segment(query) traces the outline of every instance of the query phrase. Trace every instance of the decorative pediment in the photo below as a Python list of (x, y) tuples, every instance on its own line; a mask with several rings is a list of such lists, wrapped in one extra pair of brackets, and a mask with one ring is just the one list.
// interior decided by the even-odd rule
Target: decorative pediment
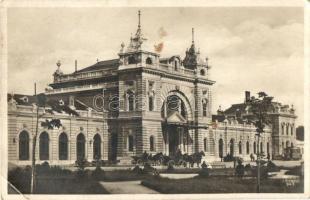
[(184, 118), (179, 112), (175, 111), (171, 113), (167, 118), (167, 122), (170, 123), (186, 123), (186, 120)]

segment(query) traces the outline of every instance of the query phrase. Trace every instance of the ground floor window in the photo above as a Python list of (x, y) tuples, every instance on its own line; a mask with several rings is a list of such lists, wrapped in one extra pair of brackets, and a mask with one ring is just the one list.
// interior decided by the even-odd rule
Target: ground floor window
[(239, 149), (239, 154), (242, 154), (242, 142), (240, 140), (238, 145)]
[(27, 131), (22, 131), (19, 136), (19, 160), (29, 160), (29, 135)]
[(60, 134), (59, 139), (59, 160), (67, 160), (68, 158), (68, 138), (66, 134), (66, 132), (65, 134), (64, 132)]
[(80, 160), (85, 159), (85, 138), (83, 134), (81, 132), (77, 137), (76, 149), (77, 153), (77, 160)]
[(96, 160), (101, 158), (101, 138), (99, 134), (96, 134), (93, 139), (93, 159)]
[(219, 157), (222, 158), (223, 158), (223, 141), (221, 138), (219, 141)]
[(249, 154), (250, 152), (249, 142), (247, 140), (246, 147), (246, 153)]
[(39, 141), (39, 156), (40, 160), (49, 160), (49, 138), (48, 133), (44, 132), (40, 134)]
[(204, 138), (204, 151), (207, 152), (207, 138)]

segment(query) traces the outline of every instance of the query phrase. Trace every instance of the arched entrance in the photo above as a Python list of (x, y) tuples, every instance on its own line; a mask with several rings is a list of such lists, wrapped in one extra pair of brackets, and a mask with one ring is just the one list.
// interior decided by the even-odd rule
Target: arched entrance
[(113, 162), (114, 161), (117, 159), (117, 155), (118, 141), (118, 137), (117, 133), (112, 133), (111, 136), (111, 151), (110, 158)]
[(189, 114), (191, 117), (191, 111), (190, 113), (189, 105), (185, 98), (180, 94), (176, 92), (172, 92), (163, 103), (161, 114), (162, 118), (163, 135), (165, 143), (164, 150), (165, 154), (172, 156), (176, 154), (179, 151), (183, 152), (183, 153), (188, 151), (188, 147), (189, 141), (193, 141), (189, 134), (187, 124), (188, 126), (188, 122)]
[(77, 137), (77, 160), (81, 160), (85, 159), (85, 138), (83, 134), (81, 132)]

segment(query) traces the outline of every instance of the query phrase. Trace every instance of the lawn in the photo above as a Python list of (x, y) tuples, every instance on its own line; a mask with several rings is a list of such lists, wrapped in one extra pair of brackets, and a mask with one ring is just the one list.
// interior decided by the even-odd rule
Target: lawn
[[(176, 180), (164, 178), (159, 177), (146, 179), (142, 181), (142, 185), (143, 185), (164, 194), (176, 194), (199, 193), (256, 193), (256, 179), (244, 179), (236, 177), (214, 177), (210, 176), (212, 177), (202, 178), (200, 177), (188, 179), (180, 179)], [(288, 187), (280, 180), (273, 180), (268, 179), (262, 180), (261, 187), (261, 193), (303, 193), (303, 182), (292, 187)]]

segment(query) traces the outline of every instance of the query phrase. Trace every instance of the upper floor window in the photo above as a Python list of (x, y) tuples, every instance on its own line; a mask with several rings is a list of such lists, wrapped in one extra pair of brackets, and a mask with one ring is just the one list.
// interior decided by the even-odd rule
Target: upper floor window
[(289, 124), (287, 124), (286, 127), (286, 135), (289, 135)]
[(149, 96), (149, 111), (153, 111), (154, 109), (154, 101), (153, 96)]
[(202, 105), (203, 117), (206, 117), (207, 115), (207, 108), (208, 100), (207, 99), (203, 99), (202, 101)]
[(149, 56), (146, 60), (146, 64), (152, 65), (150, 64), (152, 64), (152, 60)]
[(283, 136), (284, 134), (284, 124), (281, 124), (281, 132)]
[(29, 135), (27, 131), (22, 131), (19, 136), (19, 160), (29, 160)]
[(203, 77), (205, 75), (205, 71), (206, 70), (202, 69), (201, 68), (200, 73)]
[(128, 90), (126, 94), (127, 98), (127, 104), (128, 104), (127, 106), (127, 110), (130, 111), (134, 111), (135, 98), (134, 94), (130, 89), (129, 92)]
[(295, 134), (294, 133), (294, 125), (291, 125), (291, 135)]
[(135, 57), (134, 56), (130, 56), (128, 59), (128, 64), (136, 64), (136, 62), (137, 62)]

